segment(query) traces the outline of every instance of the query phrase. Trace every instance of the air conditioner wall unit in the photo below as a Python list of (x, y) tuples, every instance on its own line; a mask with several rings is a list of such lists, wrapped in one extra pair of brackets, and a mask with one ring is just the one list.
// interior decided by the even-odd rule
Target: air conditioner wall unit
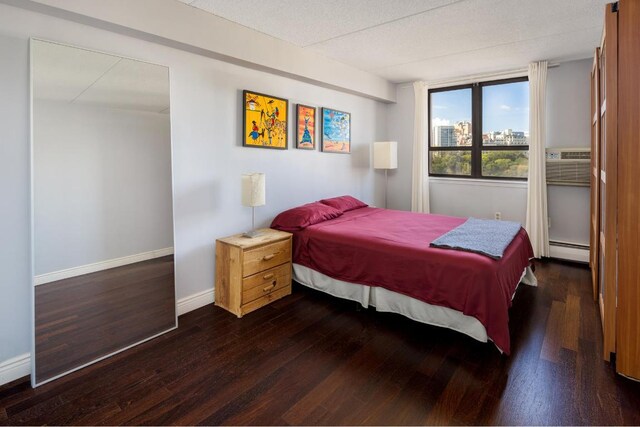
[(590, 187), (591, 161), (591, 152), (590, 148), (546, 148), (546, 180), (548, 185), (581, 186)]

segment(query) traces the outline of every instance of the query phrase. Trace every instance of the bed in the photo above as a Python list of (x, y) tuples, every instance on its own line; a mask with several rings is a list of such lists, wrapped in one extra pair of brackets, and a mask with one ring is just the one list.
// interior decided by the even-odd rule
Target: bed
[(456, 330), (482, 342), (492, 341), (500, 351), (509, 354), (511, 350), (508, 323), (508, 311), (519, 284), (537, 285), (531, 263), (533, 253), (526, 231), (521, 228), (498, 260), (476, 253), (430, 247), (432, 241), (464, 223), (466, 218), (417, 213), (369, 207), (355, 198), (353, 203), (339, 203), (335, 212), (326, 213), (322, 203), (305, 205), (307, 213), (298, 213), (293, 222), (281, 221), (287, 212), (280, 214), (274, 221), (271, 227), (293, 232), (293, 279), (304, 285), (338, 297), (356, 301), (366, 307), (373, 306), (379, 311), (398, 313), (417, 321)]

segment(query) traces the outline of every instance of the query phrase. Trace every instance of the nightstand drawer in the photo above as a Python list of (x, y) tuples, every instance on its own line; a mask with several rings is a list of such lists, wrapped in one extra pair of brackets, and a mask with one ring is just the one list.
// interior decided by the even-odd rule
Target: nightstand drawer
[(246, 314), (267, 305), (273, 301), (274, 301), (290, 294), (291, 292), (291, 287), (290, 285), (272, 292), (265, 296), (259, 298), (241, 306), (241, 315)]
[(291, 260), (291, 240), (289, 239), (260, 247), (256, 249), (244, 251), (243, 273), (243, 277), (246, 277), (282, 264)]
[(243, 280), (242, 304), (245, 304), (258, 298), (280, 289), (291, 284), (291, 263), (286, 264), (258, 273)]

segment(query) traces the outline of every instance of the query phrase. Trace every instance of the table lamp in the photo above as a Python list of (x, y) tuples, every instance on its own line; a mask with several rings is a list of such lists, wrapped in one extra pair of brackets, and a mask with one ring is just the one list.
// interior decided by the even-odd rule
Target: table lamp
[(387, 208), (387, 186), (388, 178), (387, 174), (389, 169), (397, 169), (397, 141), (387, 141), (385, 142), (374, 142), (373, 160), (374, 164), (374, 169), (384, 169), (385, 173), (384, 207)]
[(255, 207), (265, 205), (266, 194), (265, 187), (265, 173), (251, 173), (242, 175), (242, 202), (243, 206), (252, 207), (252, 229), (242, 235), (245, 237), (254, 238), (260, 234), (258, 230), (255, 229)]

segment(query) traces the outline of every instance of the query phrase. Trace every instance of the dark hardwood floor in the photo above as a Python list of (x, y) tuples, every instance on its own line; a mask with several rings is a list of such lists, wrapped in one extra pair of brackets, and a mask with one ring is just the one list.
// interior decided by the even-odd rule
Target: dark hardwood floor
[(174, 264), (173, 255), (157, 258), (40, 285), (35, 288), (35, 310), (36, 376), (39, 383), (174, 327), (175, 316)]
[(207, 306), (181, 317), (179, 329), (33, 391), (25, 381), (0, 388), (0, 423), (13, 424), (267, 424), (640, 424), (640, 384), (618, 376), (602, 359), (601, 330), (586, 268), (546, 261), (537, 265), (539, 288), (520, 286), (511, 310), (512, 356), (501, 356), (493, 345), (479, 343), (461, 334), (413, 322), (397, 315), (359, 309), (352, 303), (297, 286), (292, 295), (240, 319), (217, 307)]

